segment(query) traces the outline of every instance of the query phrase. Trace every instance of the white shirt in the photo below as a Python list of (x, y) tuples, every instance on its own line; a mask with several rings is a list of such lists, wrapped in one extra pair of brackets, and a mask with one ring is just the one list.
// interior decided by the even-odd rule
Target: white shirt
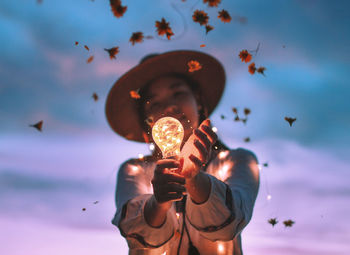
[[(195, 204), (188, 195), (185, 204), (185, 221), (192, 242), (201, 255), (224, 254), (242, 255), (241, 242), (241, 232), (251, 219), (259, 187), (259, 171), (257, 158), (253, 153), (241, 148), (219, 152), (207, 166), (206, 172), (210, 178), (211, 184), (211, 190), (208, 200), (201, 204)], [(130, 159), (122, 164), (118, 173), (116, 192), (116, 201), (117, 211), (112, 221), (118, 228), (127, 241), (130, 249), (128, 254), (149, 254), (176, 255), (180, 241), (183, 224), (183, 213), (177, 212), (175, 202), (167, 213), (166, 222), (161, 226), (156, 228), (147, 224), (144, 217), (144, 210), (145, 202), (154, 194), (151, 182), (156, 162), (147, 162), (137, 159)], [(188, 235), (184, 229), (179, 254), (187, 254), (189, 243)]]

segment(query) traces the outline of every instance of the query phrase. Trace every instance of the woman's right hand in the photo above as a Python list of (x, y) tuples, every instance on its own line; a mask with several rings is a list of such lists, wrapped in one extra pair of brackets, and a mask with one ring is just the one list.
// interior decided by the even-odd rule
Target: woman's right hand
[(169, 209), (171, 206), (173, 201), (177, 201), (182, 199), (186, 191), (185, 186), (185, 179), (182, 175), (178, 174), (183, 162), (182, 160), (167, 158), (169, 159), (162, 159), (157, 161), (154, 173), (154, 176), (151, 182), (153, 186), (154, 196), (157, 202), (162, 208)]

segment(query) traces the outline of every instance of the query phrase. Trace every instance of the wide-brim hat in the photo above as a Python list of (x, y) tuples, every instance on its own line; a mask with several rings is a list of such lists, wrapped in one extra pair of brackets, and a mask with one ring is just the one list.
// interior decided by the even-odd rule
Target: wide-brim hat
[[(146, 56), (139, 64), (120, 77), (114, 84), (110, 90), (106, 100), (105, 111), (108, 122), (111, 128), (118, 134), (129, 140), (141, 142), (145, 142), (142, 132), (143, 130), (139, 120), (139, 114), (137, 106), (137, 99), (130, 96), (130, 91), (138, 90), (144, 86), (150, 81), (162, 75), (169, 73), (178, 73), (187, 75), (199, 85), (203, 103), (207, 109), (209, 115), (211, 114), (219, 102), (224, 90), (226, 78), (225, 72), (221, 63), (214, 57), (202, 52), (186, 50), (178, 50), (158, 54), (154, 54)], [(193, 72), (189, 72), (188, 62), (194, 60), (199, 62), (202, 67), (201, 69)]]

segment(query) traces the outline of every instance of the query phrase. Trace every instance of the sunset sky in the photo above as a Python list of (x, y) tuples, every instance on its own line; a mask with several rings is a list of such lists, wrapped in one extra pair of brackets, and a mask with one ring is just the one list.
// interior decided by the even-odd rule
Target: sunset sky
[[(218, 8), (210, 8), (200, 0), (136, 0), (122, 1), (128, 8), (123, 17), (117, 19), (110, 10), (109, 0), (43, 0), (41, 4), (34, 0), (5, 0), (0, 2), (0, 246), (0, 254), (18, 255), (27, 254), (45, 255), (72, 254), (76, 255), (111, 254), (127, 254), (128, 248), (126, 242), (111, 221), (115, 213), (114, 196), (117, 172), (122, 162), (141, 153), (149, 154), (146, 144), (131, 142), (113, 133), (107, 123), (104, 112), (105, 99), (113, 83), (125, 72), (137, 64), (142, 57), (150, 53), (184, 49), (198, 50), (212, 55), (222, 62), (226, 70), (227, 82), (223, 98), (211, 117), (221, 139), (231, 148), (243, 147), (253, 151), (261, 163), (268, 163), (268, 167), (262, 167), (259, 192), (252, 220), (242, 233), (244, 255), (297, 255), (350, 255), (350, 132), (349, 74), (350, 66), (350, 2), (345, 0), (328, 1), (324, 0), (222, 0)], [(256, 65), (266, 67), (265, 75), (248, 73), (248, 64), (242, 63), (238, 56), (241, 50), (255, 51), (259, 44), (259, 49), (252, 57)], [(192, 14), (195, 9), (203, 10), (209, 14), (209, 24), (215, 28), (206, 35), (204, 27), (192, 21)], [(164, 18), (168, 21), (175, 35), (169, 40), (156, 34), (155, 21)], [(240, 113), (246, 107), (251, 110), (247, 123), (235, 122), (232, 107), (237, 107)], [(138, 31), (153, 37), (133, 46), (129, 41), (131, 34)], [(223, 23), (216, 17), (221, 9), (227, 10), (233, 18), (230, 23)], [(113, 61), (103, 49), (118, 46), (120, 52)], [(42, 132), (28, 126), (44, 120)], [(292, 127), (283, 118), (287, 116), (297, 118)], [(289, 219), (296, 222), (291, 228), (285, 227), (282, 222)], [(279, 223), (273, 227), (266, 220), (277, 217)], [(91, 96), (96, 92), (100, 99), (95, 102)], [(247, 18), (245, 23), (238, 22), (241, 17)], [(93, 55), (94, 59), (90, 64), (86, 60)], [(250, 142), (244, 142), (245, 137), (250, 137)]]

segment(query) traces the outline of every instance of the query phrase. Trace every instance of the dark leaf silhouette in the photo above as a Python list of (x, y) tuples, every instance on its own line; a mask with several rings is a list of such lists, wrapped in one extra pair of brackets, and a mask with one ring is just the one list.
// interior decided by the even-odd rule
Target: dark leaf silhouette
[(95, 100), (93, 101), (98, 101), (98, 97), (97, 93), (93, 93), (92, 98)]
[(286, 227), (291, 227), (295, 222), (294, 221), (290, 219), (290, 220), (283, 221), (283, 223), (285, 226)]
[(258, 73), (259, 73), (265, 76), (264, 71), (267, 69), (264, 67), (260, 67), (256, 70), (257, 72)]
[(214, 27), (210, 25), (207, 24), (205, 27), (206, 30), (206, 34), (209, 34), (207, 33), (214, 29)]
[(84, 48), (89, 51), (89, 47), (86, 45), (84, 45)]
[(77, 41), (75, 41), (75, 45), (78, 45), (80, 43)]
[(226, 117), (224, 115), (220, 115), (221, 119), (225, 119)]
[(240, 119), (238, 115), (237, 115), (234, 120), (235, 121), (240, 121)]
[(189, 70), (187, 71), (192, 72), (197, 71), (201, 69), (202, 68), (201, 64), (197, 61), (196, 60), (192, 60), (187, 63), (189, 68)]
[(250, 142), (250, 138), (248, 137), (247, 136), (244, 140), (244, 142)]
[(40, 121), (32, 125), (28, 125), (31, 127), (34, 127), (35, 128), (39, 131), (41, 132), (42, 131), (43, 121), (43, 120)]
[(203, 3), (208, 3), (208, 6), (211, 7), (218, 7), (218, 6), (221, 2), (221, 0), (203, 0)]
[(142, 32), (137, 32), (133, 33), (129, 41), (132, 43), (133, 46), (135, 43), (139, 43), (143, 42), (143, 39), (144, 37)]
[(288, 117), (283, 118), (289, 123), (290, 127), (291, 127), (294, 121), (296, 121), (296, 118)]
[(96, 204), (100, 201), (95, 201), (94, 204)]
[(249, 115), (251, 112), (252, 111), (248, 108), (244, 108), (244, 113), (245, 115)]
[(168, 40), (170, 40), (170, 37), (174, 35), (174, 32), (173, 34), (172, 30), (169, 25), (169, 22), (165, 22), (167, 21), (163, 18), (162, 17), (161, 21), (156, 21), (156, 26), (158, 34), (159, 35), (166, 35)]
[(239, 59), (240, 57), (241, 61), (247, 63), (251, 61), (252, 57), (252, 55), (246, 50), (242, 50), (239, 54)]
[(127, 9), (127, 6), (122, 6), (121, 0), (110, 0), (110, 3), (111, 9), (115, 17), (119, 18), (123, 16)]
[(268, 167), (268, 163), (267, 162), (263, 164), (264, 167)]
[(87, 59), (87, 63), (91, 63), (93, 61), (94, 57), (93, 55), (91, 56)]
[(86, 211), (86, 208), (82, 208), (82, 211)]
[(238, 114), (238, 111), (236, 107), (233, 107), (232, 110), (235, 114)]
[(220, 18), (222, 22), (226, 23), (230, 22), (232, 18), (231, 17), (227, 11), (223, 9), (224, 10), (219, 11), (219, 15), (218, 18)]
[(247, 121), (247, 118), (242, 119), (241, 120), (245, 125)]
[(203, 11), (199, 10), (195, 10), (192, 16), (193, 20), (193, 21), (198, 23), (202, 26), (203, 25), (207, 25), (209, 17), (207, 13)]
[(268, 220), (268, 224), (269, 222), (272, 226), (273, 228), (274, 226), (275, 225), (278, 223), (277, 218), (272, 218)]
[(104, 50), (108, 52), (110, 59), (116, 59), (116, 56), (119, 52), (119, 47), (114, 47), (107, 49), (105, 48)]
[(253, 75), (254, 74), (256, 70), (255, 63), (253, 62), (249, 65), (248, 69), (249, 73)]

